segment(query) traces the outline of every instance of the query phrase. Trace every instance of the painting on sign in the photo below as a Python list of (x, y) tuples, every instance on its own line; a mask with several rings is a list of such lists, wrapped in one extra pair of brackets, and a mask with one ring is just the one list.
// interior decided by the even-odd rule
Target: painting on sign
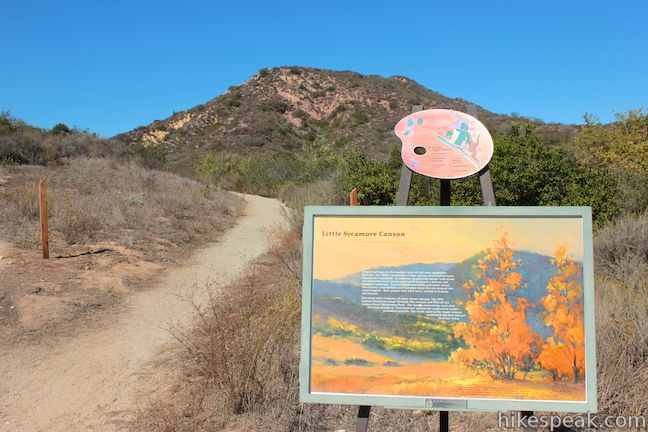
[(417, 112), (409, 115), (398, 122), (395, 128), (395, 132), (402, 142), (402, 154), (403, 162), (412, 170), (423, 175), (443, 179), (455, 179), (464, 177), (478, 172), (487, 165), (493, 154), (493, 143), (492, 138), (485, 126), (475, 118), (467, 114), (457, 111), (445, 109), (432, 109)]
[(578, 218), (526, 217), (443, 217), (317, 216), (313, 218), (310, 332), (309, 387), (311, 393), (345, 395), (365, 395), (536, 401), (587, 402), (586, 377), (591, 366), (586, 360), (583, 220)]

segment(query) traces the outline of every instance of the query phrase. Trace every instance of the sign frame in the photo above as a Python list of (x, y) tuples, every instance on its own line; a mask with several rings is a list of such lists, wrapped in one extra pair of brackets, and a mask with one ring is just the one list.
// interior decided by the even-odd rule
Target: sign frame
[[(592, 229), (592, 215), (590, 207), (507, 207), (487, 206), (483, 207), (381, 206), (307, 206), (304, 210), (303, 244), (302, 305), (300, 372), (300, 402), (307, 403), (358, 405), (378, 405), (389, 408), (454, 411), (544, 411), (567, 412), (597, 412), (596, 369), (596, 335), (594, 317), (595, 310)], [(500, 399), (456, 398), (425, 396), (393, 396), (328, 393), (314, 393), (310, 391), (311, 374), (312, 300), (313, 250), (314, 218), (327, 216), (368, 217), (374, 216), (389, 217), (486, 217), (551, 218), (581, 218), (583, 229), (583, 286), (586, 374), (585, 372), (586, 401), (545, 401)]]

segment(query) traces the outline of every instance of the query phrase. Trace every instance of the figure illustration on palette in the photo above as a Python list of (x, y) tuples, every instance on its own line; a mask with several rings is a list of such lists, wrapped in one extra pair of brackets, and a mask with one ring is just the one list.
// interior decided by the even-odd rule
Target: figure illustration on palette
[(416, 172), (431, 177), (443, 179), (457, 179), (476, 173), (487, 165), (493, 154), (493, 142), (490, 134), (484, 125), (472, 116), (458, 111), (443, 109), (432, 109), (417, 112), (409, 115), (398, 122), (395, 128), (395, 132), (402, 142), (402, 156), (404, 164)]

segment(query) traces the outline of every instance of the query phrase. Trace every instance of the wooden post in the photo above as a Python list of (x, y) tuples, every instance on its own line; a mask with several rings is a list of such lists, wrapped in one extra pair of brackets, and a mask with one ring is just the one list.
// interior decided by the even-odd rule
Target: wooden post
[(357, 188), (353, 188), (349, 195), (350, 199), (350, 205), (353, 206), (357, 206), (359, 205), (358, 200), (358, 192)]
[(40, 237), (42, 248), (43, 256), (44, 260), (49, 258), (49, 249), (48, 226), (47, 198), (46, 195), (46, 178), (41, 178), (39, 182), (39, 199), (40, 221)]

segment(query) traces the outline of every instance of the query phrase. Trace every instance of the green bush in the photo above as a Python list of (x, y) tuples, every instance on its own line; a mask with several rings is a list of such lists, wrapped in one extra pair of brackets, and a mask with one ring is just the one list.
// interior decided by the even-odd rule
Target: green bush
[(357, 187), (359, 191), (359, 200), (362, 205), (389, 205), (394, 203), (399, 179), (397, 170), (395, 170), (391, 163), (383, 163), (370, 158), (366, 153), (359, 149), (355, 148), (350, 148), (343, 156), (338, 184), (340, 190), (348, 192)]
[(304, 110), (298, 109), (293, 114), (294, 117), (302, 119), (308, 119), (310, 116)]
[(0, 135), (15, 132), (17, 128), (14, 122), (13, 118), (9, 112), (0, 112)]
[[(495, 151), (490, 167), (498, 206), (535, 206), (588, 205), (592, 207), (596, 223), (600, 224), (618, 213), (618, 205), (615, 200), (616, 189), (614, 181), (605, 170), (594, 171), (579, 165), (572, 155), (565, 149), (543, 145), (533, 131), (529, 129), (523, 134), (515, 131), (509, 136), (495, 136)], [(389, 205), (394, 203), (400, 174), (401, 161), (400, 150), (394, 147), (388, 162), (379, 162), (370, 158), (360, 150), (347, 151), (338, 183), (341, 189), (349, 191), (354, 187), (359, 188), (359, 199), (362, 205)], [(414, 174), (410, 194), (409, 205), (439, 205), (439, 181)], [(452, 205), (481, 205), (482, 201), (478, 177), (473, 176), (452, 182)]]
[(138, 157), (142, 165), (148, 168), (164, 169), (167, 165), (167, 151), (163, 146), (158, 144), (145, 146), (140, 144), (132, 144), (129, 149), (129, 154)]
[(237, 156), (220, 157), (212, 154), (199, 159), (194, 166), (195, 173), (204, 181), (230, 187), (241, 192), (252, 192), (268, 196), (276, 196), (285, 185), (302, 185), (335, 175), (339, 162), (338, 156), (327, 146), (320, 143), (313, 143), (300, 153), (283, 151), (260, 157), (249, 156), (245, 157)]
[(367, 123), (369, 120), (367, 113), (361, 110), (357, 110), (353, 112), (352, 117), (355, 123), (355, 124), (359, 125)]
[(72, 132), (70, 128), (66, 125), (63, 123), (57, 123), (52, 129), (52, 133), (56, 135), (66, 135)]
[(266, 140), (264, 138), (255, 136), (256, 137), (250, 137), (243, 139), (242, 144), (246, 147), (262, 147), (266, 144)]
[(285, 113), (289, 109), (290, 105), (284, 100), (273, 99), (263, 102), (261, 106), (262, 111), (268, 112), (272, 112)]
[(624, 210), (637, 213), (648, 209), (648, 113), (644, 113), (640, 109), (617, 114), (615, 122), (604, 126), (599, 121), (589, 114), (584, 115), (586, 124), (579, 132), (575, 141), (576, 153), (579, 159), (587, 166), (593, 169), (609, 171), (613, 174), (619, 194), (619, 204)]
[(53, 129), (49, 130), (33, 127), (20, 120), (15, 119), (7, 112), (0, 114), (0, 163), (19, 164), (50, 165), (59, 163), (61, 159), (74, 156), (91, 156), (95, 157), (118, 156), (126, 152), (124, 144), (116, 140), (100, 138), (94, 134), (69, 128), (60, 122)]
[(270, 74), (270, 70), (267, 68), (263, 68), (259, 70), (259, 76), (261, 77), (265, 77), (269, 75)]

